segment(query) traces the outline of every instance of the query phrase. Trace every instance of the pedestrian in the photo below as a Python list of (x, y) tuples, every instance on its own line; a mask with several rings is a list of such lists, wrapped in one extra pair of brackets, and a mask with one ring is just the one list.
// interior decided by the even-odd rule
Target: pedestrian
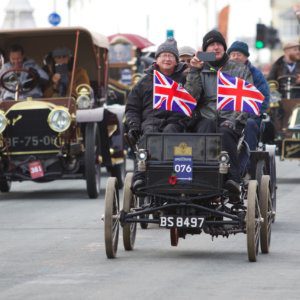
[(205, 133), (218, 132), (222, 133), (222, 150), (227, 151), (230, 159), (230, 165), (229, 172), (226, 179), (225, 186), (231, 194), (239, 195), (240, 191), (240, 186), (241, 180), (237, 146), (248, 117), (248, 113), (233, 111), (217, 111), (217, 72), (220, 70), (228, 75), (241, 78), (251, 83), (252, 79), (251, 73), (246, 65), (230, 60), (226, 52), (227, 48), (226, 42), (222, 34), (216, 30), (211, 30), (203, 38), (202, 48), (204, 52), (211, 52), (215, 54), (215, 61), (202, 61), (195, 55), (191, 61), (191, 70), (187, 77), (185, 88), (198, 102), (194, 115), (194, 123), (191, 130), (195, 132)]

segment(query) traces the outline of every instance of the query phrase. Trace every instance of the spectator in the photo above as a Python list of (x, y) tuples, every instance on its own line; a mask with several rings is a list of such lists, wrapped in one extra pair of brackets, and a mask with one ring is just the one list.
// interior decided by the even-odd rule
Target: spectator
[(227, 46), (224, 38), (220, 32), (212, 30), (203, 37), (203, 41), (202, 48), (204, 52), (215, 52), (216, 61), (210, 62), (206, 62), (200, 61), (195, 55), (191, 61), (191, 70), (187, 77), (186, 88), (198, 102), (198, 104), (195, 110), (193, 127), (191, 129), (196, 132), (207, 133), (216, 131), (222, 133), (222, 150), (227, 151), (230, 158), (230, 165), (228, 177), (226, 181), (225, 186), (232, 195), (239, 195), (241, 179), (237, 148), (238, 142), (245, 125), (248, 116), (246, 113), (233, 111), (217, 111), (216, 105), (217, 97), (217, 71), (221, 69), (230, 76), (242, 78), (249, 82), (252, 82), (252, 77), (248, 67), (235, 61), (231, 61), (226, 53)]
[(274, 62), (268, 77), (268, 80), (274, 80), (278, 81), (279, 85), (279, 91), (283, 96), (285, 98), (300, 98), (300, 45), (299, 41), (291, 41), (293, 42), (288, 42), (283, 45), (284, 55)]
[(190, 62), (193, 57), (196, 53), (196, 50), (189, 46), (183, 46), (178, 49), (179, 51), (179, 61), (187, 64), (188, 66), (188, 67), (185, 71), (186, 75), (189, 72), (190, 68)]
[(4, 88), (2, 93), (3, 99), (15, 99), (16, 92), (18, 92), (18, 99), (24, 99), (28, 97), (39, 98), (43, 96), (42, 90), (47, 83), (49, 78), (46, 72), (32, 59), (27, 59), (25, 56), (23, 46), (16, 44), (10, 47), (8, 51), (8, 57), (9, 61), (3, 65), (0, 72), (0, 76), (7, 72), (4, 79), (4, 83), (6, 81), (8, 85), (13, 86), (12, 88), (15, 92), (10, 91)]
[[(252, 65), (248, 58), (250, 57), (248, 46), (247, 44), (241, 41), (235, 41), (229, 48), (227, 51), (230, 59), (245, 64), (249, 69), (252, 75), (253, 79), (253, 83), (256, 88), (263, 94), (265, 98), (261, 108), (261, 114), (266, 112), (269, 106), (270, 96), (270, 92), (268, 83), (260, 70)], [(250, 150), (255, 150), (257, 146), (260, 130), (260, 126), (261, 118), (254, 115), (251, 115), (248, 119), (244, 130), (245, 134), (245, 139), (249, 146)]]

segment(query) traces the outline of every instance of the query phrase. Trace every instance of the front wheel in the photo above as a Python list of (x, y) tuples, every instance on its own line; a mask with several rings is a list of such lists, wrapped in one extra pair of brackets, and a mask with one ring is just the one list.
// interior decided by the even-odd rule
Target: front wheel
[[(127, 173), (125, 178), (124, 185), (123, 204), (123, 208), (124, 212), (128, 213), (131, 212), (132, 208), (135, 208), (136, 204), (136, 197), (133, 196), (131, 189), (131, 185), (132, 181), (133, 173)], [(137, 223), (126, 223), (123, 227), (123, 242), (125, 250), (133, 250), (136, 237)]]
[(100, 160), (101, 162), (100, 155), (101, 155), (100, 150), (100, 138), (99, 129), (96, 123), (87, 123), (85, 130), (85, 154), (84, 158), (85, 162), (85, 175), (86, 181), (87, 191), (89, 198), (93, 199), (98, 197), (100, 193), (100, 185), (101, 169)]
[(105, 197), (105, 207), (104, 224), (105, 246), (107, 258), (115, 258), (117, 253), (119, 234), (119, 195), (116, 178), (110, 176), (107, 181)]
[(270, 243), (271, 239), (271, 235), (272, 213), (272, 206), (270, 190), (270, 179), (269, 175), (263, 175), (261, 181), (259, 196), (259, 204), (260, 208), (261, 216), (264, 220), (261, 226), (260, 232), (260, 236), (261, 252), (264, 253), (269, 253)]
[(248, 185), (247, 202), (246, 226), (247, 240), (248, 259), (252, 262), (255, 262), (258, 254), (259, 242), (260, 229), (259, 210), (258, 206), (257, 187), (257, 180), (250, 180)]

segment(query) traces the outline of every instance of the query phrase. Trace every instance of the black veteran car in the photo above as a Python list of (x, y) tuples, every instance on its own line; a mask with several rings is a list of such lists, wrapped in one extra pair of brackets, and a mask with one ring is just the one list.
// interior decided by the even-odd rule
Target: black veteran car
[[(86, 179), (87, 192), (90, 198), (94, 198), (98, 196), (100, 189), (100, 177), (101, 167), (105, 167), (113, 176), (118, 178), (119, 187), (122, 186), (122, 172), (124, 162), (122, 121), (124, 109), (121, 105), (106, 106), (106, 101), (108, 77), (108, 53), (109, 43), (105, 36), (90, 32), (82, 28), (53, 28), (49, 29), (15, 30), (0, 31), (0, 48), (4, 54), (5, 62), (9, 62), (9, 50), (11, 46), (17, 44), (22, 46), (26, 57), (32, 59), (49, 74), (49, 80), (42, 90), (43, 94), (39, 97), (25, 96), (27, 92), (34, 89), (38, 83), (38, 75), (32, 69), (14, 67), (5, 69), (3, 65), (0, 74), (0, 192), (9, 192), (12, 181), (19, 181), (32, 180), (38, 182), (44, 182), (60, 179)], [(65, 74), (68, 78), (68, 87), (65, 96), (54, 92), (50, 93), (52, 83), (49, 68), (54, 65), (53, 50), (58, 48), (70, 50), (70, 57), (69, 68)], [(80, 68), (85, 70), (89, 81), (83, 84), (76, 80), (76, 71)], [(8, 91), (13, 97), (5, 98)]]

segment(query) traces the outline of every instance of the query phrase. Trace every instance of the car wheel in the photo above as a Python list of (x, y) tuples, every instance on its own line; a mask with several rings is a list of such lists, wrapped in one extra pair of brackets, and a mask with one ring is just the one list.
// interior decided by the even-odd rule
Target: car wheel
[(85, 158), (84, 156), (85, 164), (85, 175), (86, 181), (87, 191), (89, 198), (97, 198), (100, 193), (100, 179), (101, 175), (100, 154), (100, 138), (99, 129), (96, 123), (87, 123), (85, 130)]
[(1, 177), (0, 180), (0, 190), (2, 193), (6, 193), (10, 191), (11, 187), (11, 181), (7, 180), (5, 177)]

